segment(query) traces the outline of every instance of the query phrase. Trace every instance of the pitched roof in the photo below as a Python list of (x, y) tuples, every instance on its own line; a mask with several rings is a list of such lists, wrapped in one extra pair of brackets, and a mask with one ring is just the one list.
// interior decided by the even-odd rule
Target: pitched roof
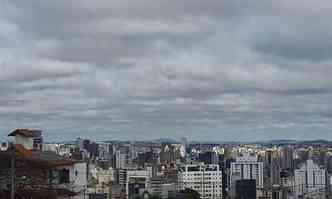
[(36, 162), (42, 166), (48, 167), (52, 167), (68, 165), (72, 165), (80, 161), (75, 160), (64, 157), (59, 155), (54, 152), (40, 151), (32, 151), (32, 155), (29, 157), (27, 158), (30, 160)]
[(25, 129), (17, 129), (15, 130), (8, 135), (9, 136), (13, 136), (20, 135), (26, 137), (40, 137), (41, 135), (42, 130), (41, 132), (41, 130)]
[[(77, 160), (69, 159), (65, 157), (59, 155), (54, 152), (38, 151), (30, 150), (23, 148), (25, 147), (19, 144), (15, 144), (14, 146), (17, 157), (19, 157), (32, 162), (33, 163), (35, 163), (41, 167), (49, 168), (68, 165), (72, 165), (76, 163), (83, 162)], [(11, 155), (10, 149), (6, 151), (0, 152), (0, 158), (3, 157), (10, 157)]]

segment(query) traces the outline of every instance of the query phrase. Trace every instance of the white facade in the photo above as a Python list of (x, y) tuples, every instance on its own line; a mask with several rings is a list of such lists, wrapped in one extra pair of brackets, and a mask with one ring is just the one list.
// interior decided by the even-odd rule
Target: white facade
[(79, 163), (75, 163), (72, 168), (71, 173), (72, 174), (70, 179), (73, 183), (74, 185), (74, 189), (77, 191), (83, 191), (87, 186), (87, 163), (85, 162), (81, 162)]
[[(65, 188), (69, 188), (69, 190), (71, 190), (79, 194), (75, 196), (74, 195), (73, 199), (78, 199), (82, 198), (87, 188), (87, 163), (85, 162), (79, 162), (72, 165), (60, 166), (55, 169), (59, 171), (65, 169), (69, 171), (69, 182), (67, 183), (58, 184), (58, 187)], [(53, 182), (58, 183), (60, 182), (55, 182), (55, 181)]]
[(309, 196), (317, 196), (317, 197), (325, 192), (326, 180), (326, 174), (325, 169), (321, 169), (318, 165), (313, 162), (313, 160), (307, 160), (307, 161), (300, 169), (296, 169), (295, 172), (295, 183), (296, 195), (298, 196), (302, 195)]
[(16, 135), (15, 138), (15, 144), (21, 144), (25, 148), (30, 150), (34, 148), (33, 145), (33, 139), (35, 138), (31, 137), (28, 137), (20, 135)]
[(258, 160), (257, 156), (256, 156), (245, 154), (246, 155), (242, 156), (236, 158), (236, 162), (231, 162), (230, 185), (231, 189), (233, 189), (235, 185), (236, 180), (249, 179), (255, 179), (256, 181), (256, 187), (259, 188), (263, 188), (263, 162), (258, 162)]
[(120, 151), (116, 151), (115, 156), (116, 154), (115, 160), (116, 158), (116, 165), (115, 165), (117, 169), (120, 168), (126, 168), (126, 155), (121, 153)]
[(208, 165), (200, 164), (196, 165), (190, 164), (192, 165), (186, 165), (181, 168), (179, 174), (178, 173), (179, 188), (182, 189), (188, 188), (192, 189), (200, 193), (202, 199), (222, 199), (222, 171), (219, 169), (219, 165)]
[(58, 154), (59, 154), (59, 144), (43, 144), (42, 149), (44, 151), (52, 151)]
[(59, 146), (58, 154), (61, 156), (69, 156), (71, 153), (71, 147), (69, 147), (64, 145), (60, 146), (62, 145)]

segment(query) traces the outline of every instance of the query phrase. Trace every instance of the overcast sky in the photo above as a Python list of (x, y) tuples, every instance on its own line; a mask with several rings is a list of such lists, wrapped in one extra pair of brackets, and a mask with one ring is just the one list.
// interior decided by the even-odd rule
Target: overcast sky
[(253, 0), (120, 0), (0, 0), (0, 138), (5, 140), (8, 132), (16, 128), (35, 128), (43, 130), (48, 140), (60, 140), (84, 137), (100, 140), (105, 139), (135, 139), (178, 138), (185, 136), (192, 140), (231, 140), (308, 139), (332, 139), (332, 24), (332, 2), (324, 0), (273, 0), (269, 1)]

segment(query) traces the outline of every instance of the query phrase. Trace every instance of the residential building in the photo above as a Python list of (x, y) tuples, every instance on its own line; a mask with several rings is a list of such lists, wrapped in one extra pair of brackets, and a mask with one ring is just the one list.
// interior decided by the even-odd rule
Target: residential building
[(282, 148), (281, 159), (281, 168), (285, 170), (292, 170), (294, 169), (293, 152), (294, 154), (293, 148), (289, 146), (286, 146)]
[(196, 191), (200, 194), (202, 199), (222, 199), (222, 172), (219, 168), (219, 165), (192, 164), (187, 164), (180, 168), (178, 176), (178, 181), (179, 187), (182, 191), (187, 188), (192, 189)]
[(325, 193), (326, 181), (326, 173), (325, 169), (321, 168), (310, 159), (308, 160), (300, 168), (295, 170), (295, 183), (296, 195), (305, 197), (310, 195), (311, 196), (317, 196)]
[(257, 156), (255, 155), (251, 155), (247, 153), (244, 154), (236, 158), (236, 161), (231, 163), (230, 176), (230, 189), (232, 190), (231, 195), (235, 196), (235, 191), (236, 181), (239, 180), (245, 180), (243, 179), (251, 180), (255, 180), (256, 182), (256, 187), (260, 189), (264, 188), (263, 187), (263, 162), (259, 162)]
[(25, 149), (30, 150), (42, 150), (42, 137), (41, 132), (43, 132), (39, 130), (25, 129), (16, 129), (11, 133), (7, 136), (11, 136), (15, 138), (14, 144), (18, 144), (22, 145)]
[[(12, 167), (11, 161), (14, 156), (15, 162), (15, 189), (17, 194), (26, 196), (28, 198), (51, 198), (71, 197), (74, 199), (82, 198), (87, 186), (87, 166), (86, 162), (70, 159), (57, 155), (55, 152), (41, 151), (41, 131), (37, 130), (22, 129), (18, 129), (9, 134), (9, 136), (15, 136), (15, 143), (6, 151), (0, 152), (0, 159), (1, 163), (0, 170), (0, 193), (6, 194), (10, 185), (10, 171)], [(7, 198), (7, 196), (0, 194), (0, 198)]]

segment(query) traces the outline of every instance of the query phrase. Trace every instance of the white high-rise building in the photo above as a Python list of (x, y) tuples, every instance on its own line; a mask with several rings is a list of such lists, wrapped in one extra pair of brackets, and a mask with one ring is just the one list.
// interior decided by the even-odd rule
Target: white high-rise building
[(179, 187), (181, 189), (189, 188), (195, 190), (200, 194), (202, 199), (222, 199), (222, 172), (219, 168), (219, 165), (210, 165), (198, 164), (196, 165), (192, 164), (189, 165), (185, 165), (181, 167), (178, 175)]
[(118, 168), (125, 168), (126, 164), (126, 155), (121, 153), (122, 152), (118, 150), (117, 152), (116, 150), (115, 157), (115, 164), (116, 162), (115, 167)]
[(318, 196), (323, 194), (325, 193), (326, 181), (326, 171), (313, 162), (314, 161), (310, 159), (308, 160), (307, 160), (305, 164), (303, 164), (301, 168), (295, 170), (295, 185), (296, 195), (299, 196), (312, 196), (317, 198)]
[(187, 138), (186, 137), (182, 137), (181, 140), (181, 142), (180, 153), (183, 158), (186, 158), (186, 154), (187, 144)]
[(255, 155), (243, 154), (243, 156), (240, 156), (236, 158), (236, 162), (232, 162), (231, 164), (230, 179), (230, 186), (233, 191), (235, 187), (236, 180), (248, 179), (252, 179), (256, 180), (256, 187), (259, 188), (263, 188), (263, 162), (258, 162), (258, 157)]

